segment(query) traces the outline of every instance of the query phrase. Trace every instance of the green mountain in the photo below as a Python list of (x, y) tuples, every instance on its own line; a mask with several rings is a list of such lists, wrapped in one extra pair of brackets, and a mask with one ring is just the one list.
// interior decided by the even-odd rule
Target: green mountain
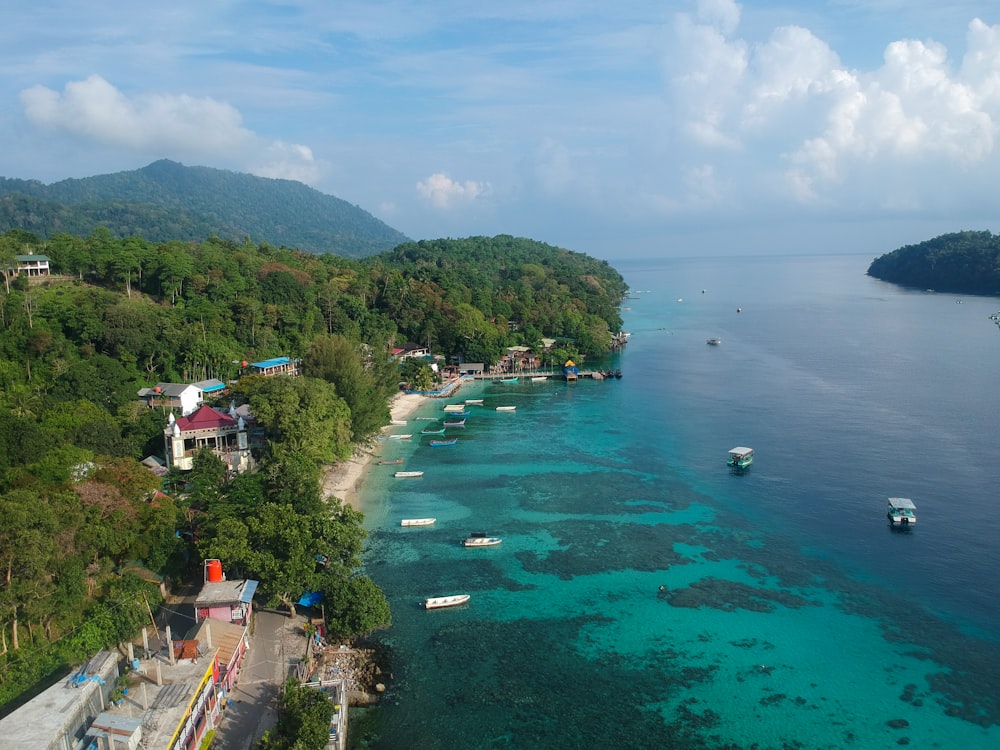
[(174, 240), (200, 241), (211, 235), (227, 240), (265, 242), (318, 254), (329, 253), (358, 259), (390, 249), (410, 239), (358, 207), (295, 181), (265, 178), (206, 167), (190, 167), (168, 160), (159, 160), (141, 169), (79, 179), (69, 179), (47, 185), (37, 181), (0, 178), (0, 232), (20, 228), (43, 238), (62, 232), (85, 236), (102, 224), (119, 237), (138, 235), (153, 243)]
[(877, 258), (870, 265), (867, 275), (904, 286), (950, 293), (993, 295), (1000, 293), (1000, 237), (988, 231), (963, 231), (944, 235), (913, 245), (905, 246)]

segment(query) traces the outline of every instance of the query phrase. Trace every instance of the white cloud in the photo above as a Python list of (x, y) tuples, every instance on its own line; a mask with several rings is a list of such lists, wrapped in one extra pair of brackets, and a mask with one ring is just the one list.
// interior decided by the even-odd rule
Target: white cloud
[[(914, 196), (897, 205), (912, 206), (933, 196), (935, 180), (927, 181), (927, 174), (937, 168), (951, 172), (981, 168), (997, 159), (995, 138), (1000, 122), (1000, 26), (991, 27), (976, 19), (969, 25), (966, 56), (956, 71), (944, 46), (933, 41), (899, 40), (886, 46), (882, 65), (869, 71), (846, 70), (835, 52), (809, 30), (798, 26), (777, 27), (761, 43), (737, 37), (741, 9), (730, 2), (700, 0), (696, 14), (676, 14), (673, 43), (664, 48), (665, 65), (679, 130), (692, 146), (691, 163), (713, 152), (727, 153), (726, 173), (741, 182), (733, 187), (749, 197), (777, 187), (793, 200), (820, 205), (857, 205), (895, 187)], [(699, 167), (685, 167), (703, 178), (688, 182), (688, 198), (677, 198), (681, 206), (723, 199), (730, 191), (692, 191), (692, 187), (709, 185)], [(911, 190), (913, 181), (926, 181), (925, 190)]]
[(77, 136), (89, 141), (151, 155), (225, 163), (261, 176), (287, 178), (315, 184), (321, 171), (309, 147), (262, 138), (244, 126), (240, 112), (229, 104), (212, 98), (160, 93), (148, 93), (130, 97), (100, 76), (93, 75), (83, 80), (68, 82), (61, 93), (40, 84), (20, 92), (20, 101), (27, 119), (35, 125)]
[(718, 28), (721, 32), (728, 35), (735, 32), (740, 22), (741, 6), (731, 0), (698, 0), (697, 7), (697, 17), (699, 21)]
[(417, 183), (416, 187), (418, 194), (436, 208), (443, 210), (448, 210), (456, 206), (469, 203), (479, 198), (488, 196), (492, 189), (488, 182), (479, 182), (467, 181), (463, 183), (454, 181), (446, 175), (441, 173), (431, 174), (426, 180)]

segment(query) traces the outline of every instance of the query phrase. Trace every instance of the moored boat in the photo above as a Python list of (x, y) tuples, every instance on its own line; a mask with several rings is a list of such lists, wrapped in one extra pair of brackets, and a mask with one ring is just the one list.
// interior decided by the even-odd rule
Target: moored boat
[(442, 427), (435, 429), (429, 427), (421, 430), (421, 434), (428, 435), (437, 435), (444, 434), (446, 428)]
[(390, 420), (390, 425), (405, 425), (407, 424), (407, 420), (403, 419), (394, 419)]
[(748, 467), (753, 463), (754, 457), (754, 452), (752, 448), (739, 446), (729, 450), (729, 456), (727, 460), (727, 465), (735, 469), (744, 469)]
[(452, 446), (456, 444), (459, 438), (452, 438), (445, 440), (433, 440), (429, 441), (429, 445), (433, 447)]
[(495, 411), (502, 412), (511, 412), (516, 411), (516, 406), (498, 406)]
[(473, 533), (462, 541), (464, 547), (481, 547), (494, 546), (498, 545), (502, 542), (502, 538), (487, 535), (484, 533)]
[(422, 477), (424, 473), (423, 471), (397, 471), (393, 474), (395, 478), (415, 478)]
[(470, 600), (470, 595), (466, 594), (455, 595), (426, 598), (423, 603), (425, 609), (429, 610), (434, 609), (452, 607), (464, 604)]
[(896, 526), (911, 526), (916, 524), (915, 504), (910, 498), (890, 497), (888, 500), (888, 509), (887, 516), (891, 525)]
[(449, 421), (444, 421), (443, 424), (446, 427), (465, 427), (465, 418)]
[(436, 522), (436, 518), (417, 518), (415, 519), (403, 519), (401, 522), (401, 526), (405, 527), (424, 526), (432, 525)]
[(399, 465), (404, 463), (404, 459), (400, 458), (393, 460), (379, 460), (377, 463), (380, 465)]
[(466, 406), (463, 402), (463, 404), (448, 404), (443, 407), (443, 411), (447, 413), (452, 413), (465, 411)]
[(545, 382), (549, 379), (548, 378), (547, 376), (535, 376), (531, 378), (532, 383), (533, 382)]
[(482, 405), (484, 400), (485, 399), (466, 399), (465, 402), (466, 405)]

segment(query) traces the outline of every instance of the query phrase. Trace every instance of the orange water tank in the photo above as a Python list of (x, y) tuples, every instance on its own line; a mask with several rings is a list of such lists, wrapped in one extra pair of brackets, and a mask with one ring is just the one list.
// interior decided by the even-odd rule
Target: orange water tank
[(205, 561), (205, 580), (208, 582), (221, 582), (223, 579), (223, 573), (221, 560), (215, 559), (210, 559)]

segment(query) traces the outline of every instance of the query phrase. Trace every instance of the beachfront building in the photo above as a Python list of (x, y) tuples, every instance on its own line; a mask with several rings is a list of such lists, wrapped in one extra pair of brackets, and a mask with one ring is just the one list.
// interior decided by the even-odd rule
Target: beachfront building
[(431, 354), (428, 348), (415, 343), (408, 343), (401, 347), (396, 347), (392, 349), (391, 353), (394, 358), (400, 361), (409, 358), (422, 358), (427, 357)]
[(187, 417), (175, 418), (173, 412), (169, 413), (167, 426), (164, 430), (167, 466), (187, 472), (192, 469), (194, 457), (200, 450), (207, 447), (226, 464), (227, 468), (232, 474), (255, 470), (256, 462), (251, 451), (251, 417), (237, 412), (233, 405), (227, 413), (204, 404)]

